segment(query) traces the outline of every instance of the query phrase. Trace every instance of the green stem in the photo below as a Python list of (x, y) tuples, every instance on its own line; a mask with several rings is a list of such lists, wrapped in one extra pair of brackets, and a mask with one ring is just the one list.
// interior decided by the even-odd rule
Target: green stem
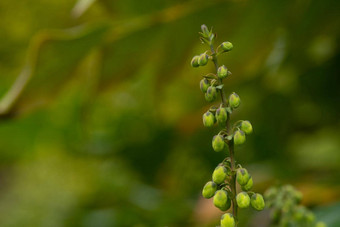
[[(232, 202), (233, 215), (236, 220), (237, 220), (237, 215), (238, 207), (236, 201), (236, 172), (234, 154), (234, 145), (233, 140), (228, 143), (229, 153), (230, 153), (231, 165), (232, 174), (231, 183), (231, 190), (233, 195)], [(215, 66), (217, 73), (217, 71), (219, 67), (216, 55), (216, 53), (212, 44), (210, 44), (210, 48), (212, 53), (212, 60)], [(223, 106), (227, 107), (227, 100), (224, 88), (223, 86), (220, 90), (221, 97)], [(226, 127), (225, 127), (229, 135), (232, 133), (232, 129), (230, 123), (230, 114), (228, 111), (227, 116)], [(223, 83), (222, 79), (218, 79), (221, 85)]]

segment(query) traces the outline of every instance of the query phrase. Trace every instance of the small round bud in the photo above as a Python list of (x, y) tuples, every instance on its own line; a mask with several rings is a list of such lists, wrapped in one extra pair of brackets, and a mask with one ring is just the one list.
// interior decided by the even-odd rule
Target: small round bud
[(248, 121), (242, 121), (241, 125), (240, 127), (243, 132), (245, 132), (246, 135), (247, 133), (247, 135), (252, 133), (253, 131), (253, 129), (251, 123)]
[(244, 168), (241, 168), (237, 169), (237, 176), (236, 178), (238, 183), (242, 186), (246, 185), (250, 179), (250, 174), (249, 176), (248, 171)]
[(240, 104), (240, 99), (238, 95), (234, 92), (229, 96), (229, 106), (234, 109), (238, 107)]
[(224, 139), (223, 136), (219, 135), (215, 135), (212, 140), (212, 146), (214, 150), (214, 151), (218, 152), (223, 150), (225, 145)]
[(217, 71), (217, 74), (220, 79), (223, 79), (227, 77), (228, 76), (228, 72), (227, 68), (223, 65), (224, 66), (220, 66)]
[(234, 132), (234, 143), (235, 145), (239, 145), (243, 144), (246, 140), (246, 138), (245, 134), (242, 130), (238, 130)]
[(327, 225), (323, 222), (317, 222), (315, 226), (316, 227), (327, 227)]
[(206, 101), (211, 102), (215, 100), (217, 95), (217, 92), (215, 87), (213, 86), (209, 86), (211, 87), (208, 87), (206, 94), (205, 92), (205, 97)]
[(200, 88), (203, 93), (207, 92), (208, 87), (210, 86), (210, 82), (205, 78), (201, 80), (200, 83)]
[(213, 115), (211, 112), (207, 111), (207, 112), (203, 114), (203, 125), (206, 127), (212, 127), (214, 125), (215, 121), (214, 113)]
[(246, 192), (242, 192), (240, 193), (236, 196), (236, 200), (239, 207), (241, 208), (245, 208), (249, 207), (250, 202), (250, 198), (248, 194)]
[(224, 182), (226, 178), (227, 174), (227, 169), (225, 167), (221, 166), (217, 166), (214, 171), (212, 175), (213, 182), (217, 183), (215, 184), (220, 184)]
[(221, 225), (221, 227), (235, 227), (236, 225), (235, 220), (232, 214), (230, 213), (226, 213), (222, 215), (220, 223)]
[(233, 44), (232, 43), (227, 41), (228, 42), (223, 42), (221, 45), (221, 49), (222, 47), (223, 51), (227, 52), (232, 50), (233, 48)]
[(209, 56), (205, 53), (204, 53), (200, 55), (198, 59), (198, 64), (201, 66), (205, 66), (208, 62)]
[(222, 125), (223, 123), (224, 125), (227, 119), (227, 110), (225, 108), (221, 107), (216, 110), (216, 114), (215, 114), (217, 122)]
[(263, 210), (265, 206), (265, 203), (263, 198), (261, 194), (255, 193), (257, 194), (254, 194), (251, 198), (251, 204), (253, 208), (259, 211)]
[(199, 56), (194, 56), (191, 61), (191, 66), (194, 67), (199, 67), (198, 59), (199, 61)]
[(223, 211), (225, 211), (229, 209), (231, 205), (231, 202), (226, 191), (224, 190), (217, 190), (214, 196), (213, 201), (214, 205), (218, 208)]
[(202, 195), (203, 197), (208, 199), (214, 196), (215, 193), (217, 189), (217, 184), (212, 181), (210, 181), (206, 183), (202, 191)]
[(253, 180), (251, 176), (250, 177), (247, 183), (248, 184), (246, 184), (240, 187), (242, 187), (242, 190), (247, 191), (251, 190), (251, 189), (253, 185)]

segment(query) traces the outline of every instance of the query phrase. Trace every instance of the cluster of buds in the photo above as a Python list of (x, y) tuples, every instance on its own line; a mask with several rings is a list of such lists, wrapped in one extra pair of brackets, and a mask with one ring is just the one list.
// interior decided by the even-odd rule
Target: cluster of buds
[[(235, 196), (234, 192), (232, 190), (231, 186), (233, 183), (231, 182), (233, 174), (233, 170), (231, 168), (231, 161), (229, 157), (217, 166), (213, 172), (212, 177), (212, 181), (207, 182), (203, 188), (202, 192), (202, 196), (208, 199), (213, 197), (213, 201), (214, 205), (222, 211), (228, 210), (231, 206), (231, 202)], [(261, 194), (250, 191), (253, 185), (253, 180), (247, 170), (240, 165), (239, 164), (236, 173), (236, 178), (237, 182), (241, 187), (243, 191), (238, 193), (236, 196), (236, 201), (239, 208), (247, 208), (251, 205), (254, 209), (259, 211), (264, 210), (265, 204), (264, 200)], [(221, 225), (224, 226), (236, 226), (235, 225)], [(231, 219), (232, 216), (228, 215), (228, 219)]]
[[(215, 51), (213, 47), (213, 43), (216, 35), (204, 25), (202, 25), (201, 40), (204, 43), (209, 45), (211, 49), (201, 54), (193, 57), (191, 64), (194, 67), (204, 66), (211, 60), (214, 64), (216, 69), (216, 73), (205, 74), (200, 82), (200, 88), (204, 95), (206, 101), (211, 102), (215, 101), (218, 95), (221, 95), (222, 101), (219, 105), (210, 107), (208, 111), (203, 114), (203, 125), (210, 128), (216, 124), (223, 128), (212, 138), (212, 146), (214, 151), (219, 152), (225, 150), (229, 150), (230, 156), (224, 159), (215, 169), (212, 175), (212, 181), (207, 182), (204, 187), (202, 193), (203, 197), (208, 199), (213, 197), (213, 202), (216, 207), (223, 211), (227, 211), (233, 205), (233, 214), (229, 213), (225, 213), (221, 218), (221, 227), (232, 227), (237, 226), (238, 221), (236, 215), (238, 207), (242, 208), (246, 208), (251, 205), (255, 210), (262, 210), (265, 206), (264, 200), (261, 194), (250, 191), (253, 185), (253, 180), (246, 169), (240, 165), (236, 165), (233, 155), (234, 145), (242, 145), (246, 140), (246, 135), (252, 134), (253, 130), (251, 123), (246, 120), (242, 120), (235, 122), (231, 127), (230, 120), (230, 116), (236, 108), (240, 106), (241, 101), (239, 96), (233, 91), (228, 98), (225, 95), (223, 80), (229, 77), (232, 73), (223, 65), (218, 67), (217, 56), (223, 53), (231, 51), (233, 47), (232, 43), (228, 42), (222, 42)], [(241, 187), (243, 191), (237, 194), (236, 187), (236, 181)]]
[(317, 222), (314, 214), (305, 207), (300, 205), (302, 198), (302, 193), (297, 190), (291, 185), (283, 185), (285, 186), (273, 187), (269, 188), (264, 194), (267, 206), (271, 209), (271, 217), (273, 225), (280, 226), (293, 226), (316, 227), (326, 227), (326, 224), (323, 222)]

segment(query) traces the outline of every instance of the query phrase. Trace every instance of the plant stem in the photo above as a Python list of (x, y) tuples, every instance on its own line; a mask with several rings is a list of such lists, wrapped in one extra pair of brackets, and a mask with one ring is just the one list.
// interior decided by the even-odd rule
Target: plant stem
[[(231, 163), (232, 176), (231, 181), (231, 189), (233, 196), (232, 200), (233, 214), (234, 217), (237, 221), (237, 215), (238, 207), (236, 201), (236, 174), (234, 154), (234, 144), (232, 139), (228, 144), (229, 151), (230, 155)], [(215, 66), (217, 72), (219, 67), (215, 50), (214, 49), (213, 44), (210, 44), (210, 48), (212, 53), (212, 60)], [(227, 101), (225, 91), (223, 86), (220, 90), (221, 97), (223, 106), (227, 107)], [(227, 114), (226, 127), (225, 127), (229, 136), (232, 132), (232, 129), (230, 125), (230, 114), (229, 111)], [(219, 79), (220, 84), (224, 84), (223, 83), (222, 79)]]

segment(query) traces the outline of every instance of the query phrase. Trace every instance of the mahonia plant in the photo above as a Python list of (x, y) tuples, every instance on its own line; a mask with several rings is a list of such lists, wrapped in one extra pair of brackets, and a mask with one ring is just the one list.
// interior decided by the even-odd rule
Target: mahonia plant
[(326, 227), (326, 224), (323, 222), (317, 222), (314, 214), (305, 207), (300, 204), (302, 199), (302, 193), (290, 185), (285, 185), (283, 186), (277, 186), (269, 188), (264, 194), (265, 199), (267, 207), (271, 209), (271, 226), (276, 227)]
[[(206, 101), (211, 102), (215, 101), (219, 93), (222, 101), (219, 106), (212, 106), (208, 111), (203, 114), (203, 125), (208, 128), (218, 124), (222, 128), (217, 135), (212, 138), (212, 146), (214, 151), (219, 152), (229, 149), (229, 157), (226, 157), (214, 170), (212, 176), (212, 181), (207, 182), (202, 191), (203, 197), (208, 199), (213, 197), (213, 204), (222, 211), (226, 211), (232, 207), (232, 213), (227, 213), (223, 214), (220, 221), (221, 227), (233, 227), (237, 226), (238, 220), (237, 218), (238, 208), (247, 208), (251, 205), (256, 210), (260, 211), (266, 206), (262, 195), (251, 191), (253, 184), (253, 179), (246, 169), (239, 164), (236, 165), (234, 154), (234, 145), (240, 145), (246, 142), (246, 135), (252, 134), (253, 130), (251, 123), (245, 120), (236, 121), (232, 126), (231, 121), (231, 115), (234, 110), (238, 108), (241, 102), (240, 97), (233, 91), (227, 99), (224, 87), (223, 80), (231, 76), (231, 73), (226, 66), (218, 64), (218, 56), (233, 49), (233, 44), (230, 42), (224, 42), (218, 46), (215, 50), (213, 45), (216, 35), (204, 25), (201, 25), (200, 39), (203, 43), (208, 45), (210, 49), (199, 55), (193, 57), (191, 63), (192, 67), (205, 66), (210, 61), (215, 65), (216, 73), (205, 74), (200, 82), (200, 89), (204, 94)], [(236, 186), (236, 182), (241, 186), (242, 192), (237, 193)]]

